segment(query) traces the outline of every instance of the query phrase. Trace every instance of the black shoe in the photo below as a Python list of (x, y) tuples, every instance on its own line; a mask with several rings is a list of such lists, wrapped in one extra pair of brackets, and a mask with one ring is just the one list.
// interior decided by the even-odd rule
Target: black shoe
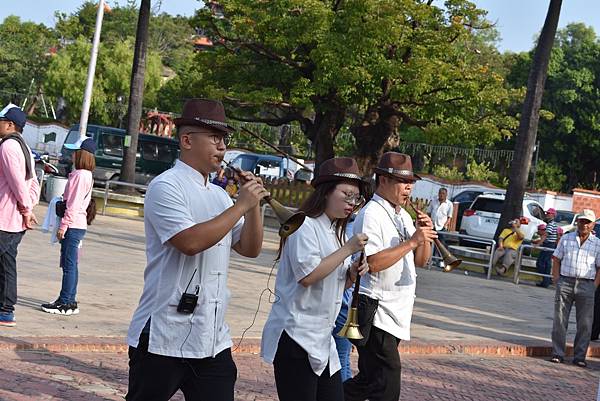
[(56, 302), (41, 305), (41, 309), (45, 312), (52, 314), (73, 315), (79, 313), (77, 302), (72, 303), (68, 304), (65, 304), (57, 300)]

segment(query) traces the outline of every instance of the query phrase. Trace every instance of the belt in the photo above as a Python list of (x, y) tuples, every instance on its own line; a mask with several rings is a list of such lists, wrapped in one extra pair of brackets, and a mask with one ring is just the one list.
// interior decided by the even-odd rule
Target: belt
[(567, 279), (574, 280), (579, 280), (594, 281), (595, 279), (584, 278), (578, 277), (566, 276), (561, 274), (560, 277)]

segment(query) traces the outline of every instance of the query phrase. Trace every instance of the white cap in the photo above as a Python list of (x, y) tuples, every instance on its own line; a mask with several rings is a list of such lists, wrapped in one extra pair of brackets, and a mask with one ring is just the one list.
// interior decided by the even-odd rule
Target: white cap
[(596, 221), (596, 217), (594, 211), (590, 209), (583, 209), (582, 213), (577, 217), (577, 220), (581, 220), (583, 219), (591, 221), (589, 222), (594, 222)]

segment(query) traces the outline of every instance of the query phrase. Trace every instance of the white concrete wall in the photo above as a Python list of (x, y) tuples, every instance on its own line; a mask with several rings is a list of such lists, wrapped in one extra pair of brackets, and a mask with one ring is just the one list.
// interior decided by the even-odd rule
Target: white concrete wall
[[(496, 187), (490, 184), (478, 182), (452, 182), (428, 175), (423, 175), (421, 180), (417, 181), (413, 189), (412, 194), (412, 198), (432, 199), (437, 196), (439, 190), (442, 186), (448, 189), (448, 199), (462, 192), (468, 190), (474, 190), (486, 192), (506, 193), (504, 189)], [(540, 203), (544, 209), (553, 208), (560, 210), (572, 210), (572, 195), (560, 194), (552, 192), (534, 192), (527, 195)]]
[[(57, 156), (68, 133), (68, 128), (65, 127), (59, 124), (39, 124), (29, 121), (28, 121), (23, 131), (23, 136), (28, 146), (35, 150), (43, 153), (46, 152), (52, 156)], [(45, 135), (52, 132), (56, 132), (56, 141), (45, 143), (44, 142)]]

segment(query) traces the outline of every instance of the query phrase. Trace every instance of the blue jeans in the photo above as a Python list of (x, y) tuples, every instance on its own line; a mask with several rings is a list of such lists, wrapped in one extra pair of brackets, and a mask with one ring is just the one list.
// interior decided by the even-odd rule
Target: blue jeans
[(341, 312), (336, 321), (336, 325), (333, 334), (341, 366), (341, 374), (342, 382), (344, 382), (352, 377), (352, 372), (350, 364), (350, 355), (352, 346), (351, 342), (347, 338), (338, 336), (337, 334), (345, 324), (346, 318), (347, 317), (343, 314)]
[(76, 295), (78, 279), (78, 259), (79, 245), (85, 235), (86, 230), (80, 229), (68, 228), (65, 234), (65, 238), (61, 242), (61, 247), (60, 264), (63, 270), (62, 285), (61, 291), (58, 299), (60, 303), (67, 304), (76, 302)]
[[(552, 265), (551, 259), (553, 252), (551, 251), (541, 251), (538, 257), (536, 262), (537, 272), (543, 274), (550, 274)], [(550, 284), (550, 277), (544, 277), (540, 285), (547, 288)]]

